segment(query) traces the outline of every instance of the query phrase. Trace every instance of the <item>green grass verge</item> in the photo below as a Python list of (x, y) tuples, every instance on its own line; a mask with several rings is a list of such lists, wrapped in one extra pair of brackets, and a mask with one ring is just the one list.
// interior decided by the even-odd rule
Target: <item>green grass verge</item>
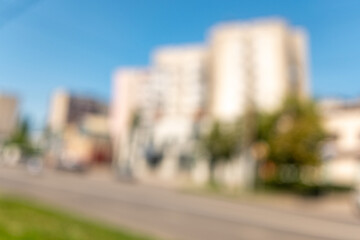
[(61, 211), (46, 207), (32, 201), (22, 199), (12, 196), (6, 196), (0, 195), (0, 240), (116, 240), (144, 240), (149, 238), (138, 236), (131, 233), (113, 228), (103, 224), (83, 219)]

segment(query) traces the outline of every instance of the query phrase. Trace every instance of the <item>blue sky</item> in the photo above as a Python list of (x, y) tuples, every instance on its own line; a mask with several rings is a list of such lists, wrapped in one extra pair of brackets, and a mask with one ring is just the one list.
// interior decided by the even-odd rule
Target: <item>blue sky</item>
[(360, 1), (320, 0), (245, 1), (235, 0), (91, 0), (0, 0), (0, 91), (15, 93), (21, 98), (23, 114), (29, 117), (38, 128), (44, 123), (51, 91), (59, 87), (66, 88), (78, 93), (93, 94), (105, 100), (109, 99), (112, 73), (117, 67), (131, 65), (140, 66), (148, 64), (151, 51), (158, 46), (166, 44), (196, 43), (205, 41), (208, 28), (221, 21), (236, 20), (245, 20), (259, 17), (278, 16), (285, 18), (291, 25), (300, 25), (306, 28), (310, 36), (310, 55), (312, 88), (315, 97), (334, 96), (351, 97), (360, 96), (360, 69), (359, 65), (360, 55)]

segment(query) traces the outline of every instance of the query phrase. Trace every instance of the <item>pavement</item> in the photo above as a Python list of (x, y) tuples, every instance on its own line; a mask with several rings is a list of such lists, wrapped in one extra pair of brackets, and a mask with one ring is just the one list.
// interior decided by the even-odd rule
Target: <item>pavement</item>
[(350, 196), (324, 198), (316, 201), (282, 196), (250, 196), (231, 198), (209, 195), (195, 194), (136, 183), (124, 183), (117, 181), (106, 171), (95, 172), (88, 174), (72, 174), (48, 170), (37, 176), (30, 175), (22, 168), (8, 168), (0, 167), (0, 188), (2, 192), (18, 194), (65, 209), (72, 212), (117, 226), (161, 239), (176, 239), (183, 240), (204, 239), (208, 240), (231, 239), (274, 239), (278, 240), (287, 239), (301, 240), (310, 239), (328, 239), (335, 240), (360, 239), (360, 217), (355, 214)]

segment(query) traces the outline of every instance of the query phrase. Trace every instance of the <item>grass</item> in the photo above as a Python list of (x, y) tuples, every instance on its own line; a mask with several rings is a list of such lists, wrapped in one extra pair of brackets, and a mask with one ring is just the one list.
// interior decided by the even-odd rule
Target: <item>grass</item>
[(6, 196), (0, 195), (0, 240), (116, 240), (144, 240), (149, 238), (134, 235), (134, 234), (107, 226), (103, 224), (94, 222), (77, 217), (65, 212), (42, 206), (39, 204), (28, 200), (24, 200), (13, 196)]

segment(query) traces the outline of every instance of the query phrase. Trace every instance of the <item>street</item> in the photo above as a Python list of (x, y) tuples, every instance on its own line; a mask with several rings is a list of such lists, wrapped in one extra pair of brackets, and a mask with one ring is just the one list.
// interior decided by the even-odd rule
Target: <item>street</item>
[(235, 201), (212, 197), (193, 195), (177, 191), (138, 184), (117, 182), (109, 177), (93, 177), (55, 172), (45, 172), (40, 176), (31, 176), (23, 169), (8, 169), (0, 168), (0, 191), (9, 193), (20, 194), (85, 216), (117, 226), (164, 239), (205, 239), (209, 240), (228, 239), (291, 239), (295, 240), (306, 239), (360, 239), (360, 220), (349, 211), (349, 216), (333, 214), (326, 215), (308, 211), (304, 208), (282, 209), (277, 206), (265, 205), (254, 202)]

